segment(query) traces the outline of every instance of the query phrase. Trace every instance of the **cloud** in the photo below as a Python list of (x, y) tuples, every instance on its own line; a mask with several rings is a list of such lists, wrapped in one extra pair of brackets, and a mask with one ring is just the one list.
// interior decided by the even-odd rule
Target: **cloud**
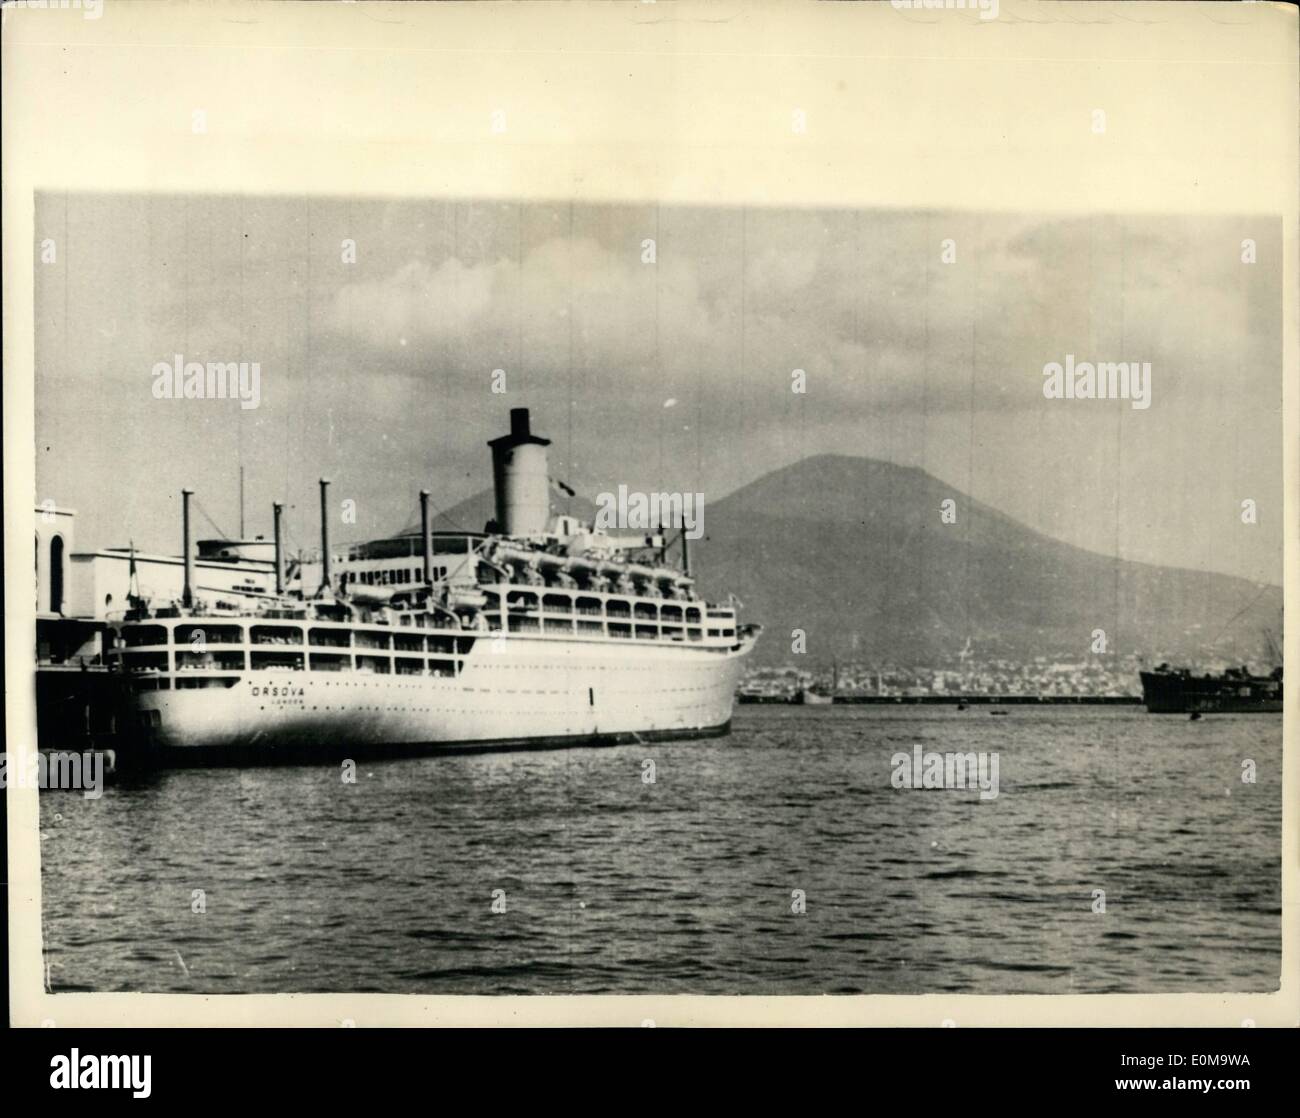
[(452, 256), (435, 267), (422, 260), (409, 261), (382, 278), (347, 283), (338, 290), (330, 305), (326, 325), (335, 332), (381, 349), (419, 345), (459, 338), (492, 310), (504, 263), (467, 265)]

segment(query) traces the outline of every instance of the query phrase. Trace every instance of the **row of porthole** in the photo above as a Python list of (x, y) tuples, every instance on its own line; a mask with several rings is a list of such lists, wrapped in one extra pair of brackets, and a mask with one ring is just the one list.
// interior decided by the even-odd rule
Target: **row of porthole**
[[(404, 689), (419, 690), (422, 685), (411, 683), (399, 683), (387, 680), (374, 681), (374, 686), (378, 687), (382, 686), (390, 689), (394, 686)], [(370, 688), (371, 681), (352, 681), (342, 680), (336, 682), (339, 687), (356, 687)], [(563, 669), (567, 674), (587, 671), (605, 671), (607, 666), (594, 665), (589, 667)], [(525, 690), (518, 691), (510, 690), (501, 693), (512, 694), (560, 694), (565, 693), (560, 691), (540, 691), (536, 692)], [(651, 671), (651, 667), (631, 668), (610, 667), (609, 670), (638, 671)], [(542, 668), (546, 665), (490, 665), (496, 667)], [(449, 675), (420, 677), (424, 679), (442, 679), (450, 680), (457, 678)], [(708, 690), (708, 684), (697, 688), (662, 689), (660, 690)], [(336, 681), (324, 680), (324, 687), (332, 686)]]
[[(396, 706), (382, 707), (354, 707), (340, 706), (339, 712), (376, 712), (389, 711), (403, 713), (442, 713), (480, 716), (483, 712), (476, 708), (400, 707)], [(531, 717), (554, 717), (558, 715), (566, 715), (572, 712), (552, 710), (529, 711), (515, 710), (510, 714)], [(312, 706), (310, 711), (319, 711), (319, 706)], [(332, 707), (328, 705), (323, 709), (332, 711)], [(259, 710), (266, 711), (266, 706), (260, 706)]]
[[(340, 687), (350, 687), (354, 686), (369, 687), (370, 681), (351, 682), (347, 681), (338, 681)], [(448, 675), (439, 675), (435, 676), (420, 677), (430, 679), (452, 679), (456, 677)], [(418, 685), (414, 684), (398, 684), (396, 685), (406, 689), (416, 689)], [(383, 685), (389, 687), (394, 685), (391, 681), (386, 680), (377, 682), (375, 686)], [(333, 681), (324, 681), (324, 686), (329, 687)]]

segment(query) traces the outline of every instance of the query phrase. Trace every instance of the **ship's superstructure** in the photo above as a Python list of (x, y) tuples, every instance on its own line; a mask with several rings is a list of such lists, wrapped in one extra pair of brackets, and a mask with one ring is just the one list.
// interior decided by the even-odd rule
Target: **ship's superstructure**
[(1283, 711), (1283, 672), (1280, 666), (1266, 676), (1253, 675), (1246, 667), (1228, 669), (1222, 673), (1197, 675), (1187, 668), (1174, 668), (1162, 663), (1156, 669), (1140, 672), (1144, 703), (1149, 713), (1269, 713)]
[(507, 747), (716, 735), (727, 732), (741, 664), (757, 637), (757, 626), (740, 626), (735, 603), (715, 606), (698, 598), (682, 537), (683, 563), (671, 566), (663, 537), (614, 537), (566, 516), (550, 517), (546, 440), (531, 433), (527, 409), (513, 409), (511, 433), (491, 442), (497, 515), (484, 532), (432, 532), (427, 491), (421, 493), (420, 543), (404, 535), (335, 553), (327, 534), (326, 481), (322, 480), (322, 543), (317, 562), (288, 561), (282, 544), (281, 506), (276, 506), (275, 592), (261, 597), (195, 594), (186, 490), (184, 554), (186, 578), (180, 599), (160, 607), (135, 599), (115, 627), (111, 662), (128, 684), (134, 728), (163, 758), (174, 762), (257, 761), (433, 751), (450, 747)]

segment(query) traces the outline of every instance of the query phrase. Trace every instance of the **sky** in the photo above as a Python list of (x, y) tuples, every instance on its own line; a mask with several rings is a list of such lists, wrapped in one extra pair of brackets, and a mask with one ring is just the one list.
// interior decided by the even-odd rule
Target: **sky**
[[(78, 510), (77, 549), (125, 545), (174, 553), (180, 549), (179, 489), (197, 490), (200, 536), (239, 532), (239, 465), (245, 468), (247, 535), (270, 534), (271, 501), (288, 501), (291, 543), (310, 547), (318, 537), (316, 478), (329, 475), (335, 501), (355, 501), (356, 520), (334, 537), (360, 540), (412, 524), (421, 486), (442, 510), (491, 484), (488, 439), (506, 431), (510, 407), (529, 406), (535, 431), (552, 439), (551, 473), (588, 497), (618, 488), (703, 493), (706, 504), (771, 471), (817, 453), (863, 455), (915, 467), (1051, 536), (1107, 555), (1281, 582), (1282, 518), (1280, 222), (1259, 217), (1049, 216), (880, 210), (828, 210), (48, 193), (36, 197), (37, 240), (53, 244), (53, 260), (36, 263), (37, 498)], [(1151, 407), (1139, 410), (1125, 400), (1046, 399), (1043, 366), (1065, 360), (1150, 362)], [(155, 399), (153, 368), (179, 354), (186, 361), (258, 362), (261, 401)], [(1242, 524), (1242, 500), (1254, 500), (1258, 523)], [(1245, 240), (1254, 241), (1254, 264), (1242, 261)]]

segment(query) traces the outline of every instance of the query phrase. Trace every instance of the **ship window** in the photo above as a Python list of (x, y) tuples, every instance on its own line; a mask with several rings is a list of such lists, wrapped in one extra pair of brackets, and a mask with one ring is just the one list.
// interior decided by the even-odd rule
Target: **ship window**
[(303, 634), (301, 630), (295, 627), (258, 625), (251, 628), (251, 643), (263, 645), (298, 645), (303, 643)]
[(127, 648), (151, 645), (164, 645), (168, 643), (168, 633), (166, 627), (154, 625), (142, 625), (125, 628), (122, 632), (122, 639)]
[(350, 632), (346, 629), (312, 628), (309, 632), (309, 641), (312, 645), (324, 647), (348, 647), (350, 643)]
[(314, 671), (345, 671), (351, 669), (351, 658), (346, 654), (313, 652), (310, 657), (310, 669)]
[(277, 669), (302, 670), (304, 661), (303, 654), (299, 652), (281, 651), (252, 651), (251, 656), (251, 669)]
[(233, 625), (214, 625), (195, 624), (178, 626), (174, 629), (176, 645), (197, 645), (201, 646), (211, 644), (237, 644), (243, 641), (243, 630), (241, 626)]
[(200, 670), (204, 669), (235, 670), (244, 670), (244, 652), (230, 650), (197, 652), (189, 650), (178, 650), (176, 656), (177, 670)]
[(167, 652), (128, 652), (124, 654), (127, 672), (161, 671), (165, 672), (169, 669)]
[(424, 668), (424, 662), (421, 658), (399, 657), (395, 660), (396, 668), (396, 674), (403, 675), (422, 675)]

